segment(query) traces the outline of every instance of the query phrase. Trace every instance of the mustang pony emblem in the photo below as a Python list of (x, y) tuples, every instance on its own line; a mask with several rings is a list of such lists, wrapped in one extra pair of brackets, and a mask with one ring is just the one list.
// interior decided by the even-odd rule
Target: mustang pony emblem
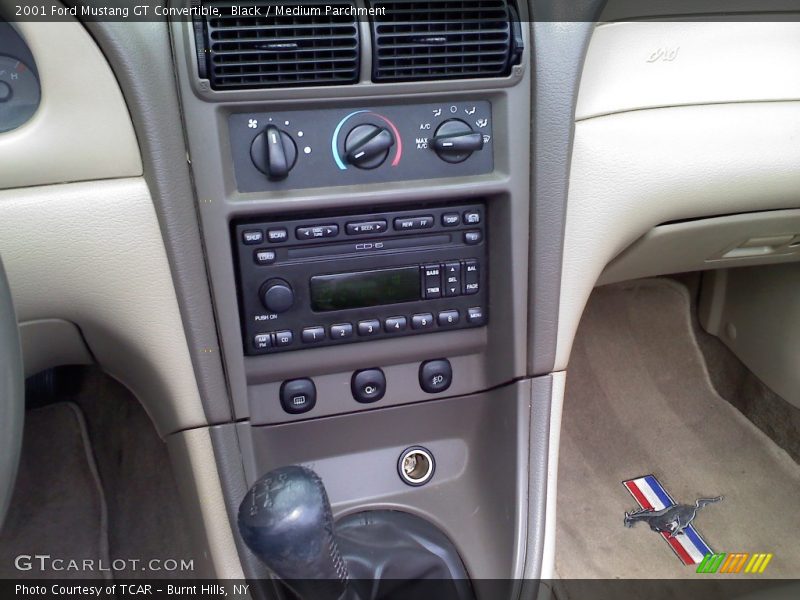
[(684, 504), (676, 504), (660, 510), (642, 509), (625, 513), (624, 523), (625, 527), (631, 527), (637, 522), (642, 521), (648, 524), (651, 529), (656, 532), (665, 532), (674, 537), (682, 533), (695, 519), (699, 510), (707, 505), (721, 501), (723, 497), (719, 496), (712, 498), (699, 498), (693, 506)]
[(708, 504), (721, 501), (723, 497), (709, 498), (702, 498), (696, 501), (694, 505), (678, 504), (661, 484), (655, 476), (651, 474), (623, 481), (623, 485), (639, 505), (639, 509), (625, 513), (624, 525), (631, 528), (636, 522), (643, 521), (664, 540), (681, 562), (687, 566), (700, 564), (705, 556), (714, 553), (693, 524), (699, 510)]

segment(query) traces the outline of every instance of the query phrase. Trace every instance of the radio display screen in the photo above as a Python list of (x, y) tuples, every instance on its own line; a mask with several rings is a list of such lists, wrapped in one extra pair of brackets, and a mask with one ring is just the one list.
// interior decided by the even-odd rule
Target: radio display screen
[(310, 282), (311, 306), (313, 311), (318, 312), (351, 309), (419, 300), (421, 296), (421, 274), (418, 265), (398, 268), (317, 276), (312, 277)]

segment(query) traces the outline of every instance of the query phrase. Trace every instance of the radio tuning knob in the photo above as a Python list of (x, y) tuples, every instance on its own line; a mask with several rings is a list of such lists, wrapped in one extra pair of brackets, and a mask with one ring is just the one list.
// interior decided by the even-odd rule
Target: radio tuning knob
[(388, 129), (371, 124), (362, 124), (352, 129), (346, 137), (344, 147), (346, 160), (351, 164), (362, 169), (373, 169), (383, 164), (395, 142), (394, 136)]
[(262, 286), (260, 292), (261, 300), (266, 309), (273, 313), (281, 313), (285, 312), (291, 308), (294, 302), (294, 295), (291, 285), (286, 281), (279, 279), (275, 279), (265, 282)]
[(441, 124), (437, 129), (430, 145), (441, 159), (450, 163), (458, 163), (462, 162), (471, 156), (473, 152), (482, 150), (484, 145), (483, 135), (479, 132), (475, 132), (467, 123), (459, 119), (450, 119)]
[(278, 181), (286, 178), (297, 161), (297, 149), (293, 138), (286, 132), (273, 125), (268, 125), (265, 130), (254, 139), (251, 146), (251, 158), (254, 164), (259, 170), (267, 175), (270, 180)]

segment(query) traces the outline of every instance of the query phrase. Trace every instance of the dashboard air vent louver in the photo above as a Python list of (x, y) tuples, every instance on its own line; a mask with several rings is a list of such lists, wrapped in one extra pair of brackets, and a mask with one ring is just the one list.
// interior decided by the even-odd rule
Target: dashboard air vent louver
[[(243, 4), (261, 14), (233, 14), (234, 1), (203, 1), (203, 5), (219, 8), (219, 16), (206, 16), (194, 22), (200, 76), (210, 79), (212, 89), (223, 90), (351, 84), (357, 82), (359, 73), (359, 43), (357, 18), (352, 9), (355, 5), (353, 0), (326, 2), (314, 0), (292, 3), (281, 3), (265, 1)], [(333, 11), (326, 11), (326, 6), (333, 7)]]
[(511, 65), (517, 63), (522, 51), (522, 39), (520, 25), (514, 7), (506, 0), (396, 0), (392, 1), (370, 0), (369, 5), (375, 9), (385, 9), (372, 18), (374, 52), (373, 61), (373, 81), (380, 82), (497, 77), (508, 75)]

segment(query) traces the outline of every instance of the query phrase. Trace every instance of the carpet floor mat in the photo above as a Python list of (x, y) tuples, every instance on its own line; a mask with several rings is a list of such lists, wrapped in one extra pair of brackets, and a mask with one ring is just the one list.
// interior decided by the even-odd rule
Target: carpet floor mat
[[(101, 560), (107, 569), (109, 563), (108, 540), (105, 502), (81, 410), (72, 403), (60, 402), (27, 412), (21, 457), (14, 494), (0, 537), (0, 578), (79, 578), (87, 576), (84, 571), (70, 568), (69, 561), (92, 560), (96, 566)], [(16, 559), (20, 556), (45, 555), (50, 559)]]
[(672, 280), (653, 279), (597, 288), (589, 301), (576, 338), (567, 374), (561, 437), (557, 505), (556, 570), (560, 578), (700, 578), (693, 566), (683, 566), (666, 541), (642, 522), (629, 529), (623, 526), (624, 513), (638, 506), (621, 481), (653, 473), (677, 502), (691, 504), (698, 498), (724, 495), (724, 500), (701, 509), (694, 525), (715, 553), (773, 553), (773, 558), (761, 577), (800, 578), (800, 545), (796, 537), (800, 522), (797, 500), (800, 496), (800, 466), (729, 403), (719, 396), (712, 385), (691, 326), (690, 299), (686, 288)]

